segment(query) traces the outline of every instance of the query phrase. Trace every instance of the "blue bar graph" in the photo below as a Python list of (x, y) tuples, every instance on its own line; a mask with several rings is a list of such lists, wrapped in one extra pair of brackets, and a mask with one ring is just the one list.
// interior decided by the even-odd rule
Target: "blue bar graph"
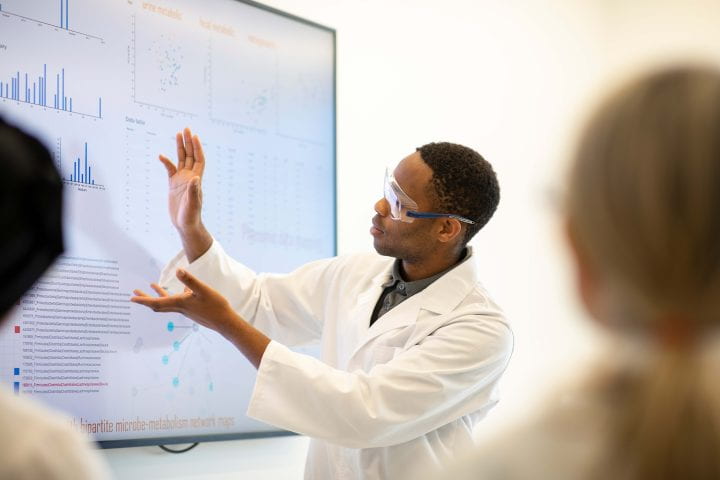
[(82, 159), (78, 156), (73, 165), (73, 172), (68, 176), (67, 181), (87, 185), (96, 185), (95, 180), (93, 177), (92, 167), (88, 160), (88, 145), (86, 141), (84, 144), (84, 156)]
[(54, 109), (66, 111), (97, 118), (102, 118), (102, 99), (98, 96), (97, 110), (95, 113), (83, 112), (76, 112), (73, 107), (73, 97), (66, 95), (65, 88), (65, 69), (61, 68), (59, 73), (56, 74), (56, 80), (55, 91), (52, 104), (48, 105), (48, 99), (47, 64), (44, 64), (41, 72), (36, 78), (26, 72), (23, 73), (24, 81), (24, 86), (21, 82), (21, 75), (20, 71), (16, 71), (14, 75), (10, 78), (10, 83), (6, 82), (0, 81), (0, 98), (4, 98), (24, 103), (36, 105)]
[[(100, 37), (86, 33), (70, 28), (70, 0), (60, 0), (60, 22), (56, 23), (52, 21), (45, 21), (42, 19), (29, 17), (15, 12), (4, 10), (2, 4), (0, 4), (0, 11), (5, 15), (11, 15), (18, 18), (35, 22), (39, 24), (46, 25), (70, 32), (77, 33), (102, 41), (104, 40)], [(57, 13), (48, 14), (46, 18), (48, 20), (57, 18)]]
[(64, 28), (65, 30), (69, 30), (68, 25), (68, 0), (60, 0), (60, 28)]

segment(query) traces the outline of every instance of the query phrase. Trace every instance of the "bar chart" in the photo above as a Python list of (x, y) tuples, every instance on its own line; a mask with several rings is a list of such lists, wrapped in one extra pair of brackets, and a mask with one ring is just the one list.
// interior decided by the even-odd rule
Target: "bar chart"
[[(8, 80), (0, 80), (0, 98), (3, 98), (20, 102), (68, 112), (100, 119), (102, 118), (102, 97), (97, 97), (96, 112), (74, 110), (73, 97), (69, 95), (70, 85), (68, 80), (68, 92), (66, 92), (66, 69), (61, 67), (57, 73), (48, 77), (48, 71), (47, 64), (43, 64), (41, 72), (36, 75), (16, 70)], [(54, 88), (54, 93), (49, 94)], [(86, 108), (89, 102), (85, 102)]]
[(69, 177), (69, 182), (81, 183), (91, 185), (95, 185), (95, 181), (92, 175), (92, 166), (88, 165), (87, 142), (84, 145), (84, 164), (78, 156), (77, 160), (73, 163), (73, 173)]
[(62, 28), (69, 29), (69, 0), (60, 0), (60, 27)]
[(66, 157), (73, 158), (71, 167), (63, 166), (68, 162), (63, 160), (63, 146), (62, 138), (57, 138), (56, 153), (55, 151), (56, 162), (63, 175), (63, 180), (66, 185), (76, 187), (80, 191), (84, 191), (89, 187), (95, 190), (105, 190), (105, 186), (96, 180), (96, 172), (89, 151), (87, 142), (81, 142), (80, 153), (76, 154), (78, 147), (76, 142), (69, 146), (65, 146), (64, 151), (73, 151), (73, 154), (66, 154)]
[[(44, 15), (40, 15), (39, 12), (25, 12), (21, 10), (16, 10), (11, 6), (12, 11), (6, 7), (6, 2), (0, 3), (0, 12), (8, 17), (14, 17), (22, 21), (30, 21), (42, 25), (58, 28), (75, 34), (79, 34), (89, 38), (93, 38), (101, 41), (105, 41), (101, 37), (84, 32), (78, 30), (70, 27), (70, 21), (72, 17), (70, 12), (71, 0), (51, 0), (45, 3), (48, 5), (42, 8)], [(36, 5), (34, 10), (40, 10)]]

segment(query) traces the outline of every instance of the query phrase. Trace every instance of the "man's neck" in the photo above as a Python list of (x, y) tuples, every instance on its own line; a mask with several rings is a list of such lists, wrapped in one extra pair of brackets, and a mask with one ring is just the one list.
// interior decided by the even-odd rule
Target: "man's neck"
[(458, 251), (454, 251), (450, 254), (433, 256), (432, 258), (415, 261), (405, 259), (401, 260), (401, 271), (403, 278), (407, 281), (414, 281), (419, 280), (433, 276), (454, 266), (464, 258), (465, 247)]

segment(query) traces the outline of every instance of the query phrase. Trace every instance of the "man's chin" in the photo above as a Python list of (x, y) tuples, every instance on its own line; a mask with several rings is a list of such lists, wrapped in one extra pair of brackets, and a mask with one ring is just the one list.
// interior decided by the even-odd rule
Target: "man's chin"
[(384, 245), (382, 243), (379, 239), (375, 238), (373, 244), (374, 248), (379, 255), (383, 256), (396, 257), (395, 253), (391, 249)]

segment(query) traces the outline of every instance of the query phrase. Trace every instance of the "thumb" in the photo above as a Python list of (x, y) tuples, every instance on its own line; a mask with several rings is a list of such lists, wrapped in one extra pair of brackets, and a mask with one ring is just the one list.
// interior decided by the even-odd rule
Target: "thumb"
[(207, 292), (211, 288), (209, 286), (192, 275), (184, 269), (177, 269), (176, 274), (177, 278), (189, 289), (196, 295), (202, 295)]
[(168, 177), (172, 177), (177, 171), (177, 169), (169, 159), (165, 156), (161, 154), (158, 159), (162, 162), (166, 169), (168, 174)]

